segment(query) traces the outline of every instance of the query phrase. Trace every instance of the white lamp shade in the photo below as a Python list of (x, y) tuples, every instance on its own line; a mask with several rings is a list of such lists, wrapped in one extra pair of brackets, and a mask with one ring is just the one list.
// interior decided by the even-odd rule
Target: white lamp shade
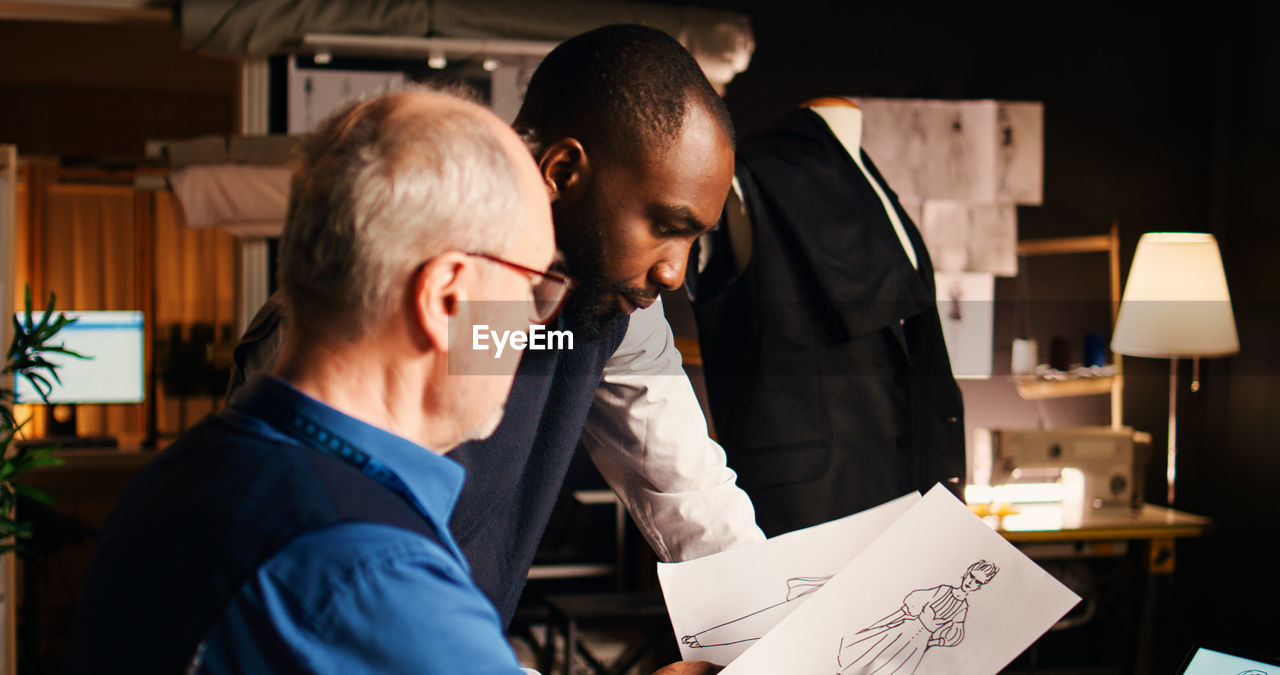
[(1146, 233), (1139, 241), (1123, 296), (1111, 344), (1112, 350), (1125, 355), (1149, 357), (1220, 356), (1238, 353), (1239, 346), (1229, 292), (1217, 243), (1213, 235), (1198, 233)]

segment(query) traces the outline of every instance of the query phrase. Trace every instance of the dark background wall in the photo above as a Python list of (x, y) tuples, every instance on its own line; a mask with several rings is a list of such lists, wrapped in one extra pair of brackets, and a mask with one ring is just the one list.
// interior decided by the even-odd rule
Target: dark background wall
[[(1205, 540), (1180, 543), (1175, 581), (1158, 609), (1175, 640), (1157, 648), (1156, 672), (1170, 672), (1194, 639), (1276, 654), (1277, 586), (1272, 580), (1280, 513), (1273, 495), (1280, 478), (1280, 321), (1276, 314), (1280, 280), (1274, 194), (1280, 179), (1275, 160), (1280, 140), (1274, 121), (1280, 117), (1280, 52), (1273, 35), (1280, 22), (1280, 9), (1271, 3), (1238, 1), (1143, 10), (1100, 4), (1061, 5), (1052, 9), (1009, 8), (965, 2), (931, 8), (891, 6), (898, 3), (757, 2), (699, 2), (750, 14), (758, 47), (749, 69), (729, 84), (726, 99), (742, 136), (764, 129), (787, 110), (814, 95), (843, 95), (1043, 101), (1045, 108), (1044, 204), (1019, 209), (1020, 238), (1100, 234), (1118, 220), (1122, 242), (1122, 268), (1126, 274), (1139, 235), (1156, 230), (1208, 231), (1219, 239), (1234, 304), (1242, 351), (1234, 357), (1203, 361), (1201, 392), (1189, 393), (1190, 364), (1183, 362), (1179, 400), (1179, 475), (1177, 508), (1213, 517), (1217, 530)], [(1169, 361), (1126, 358), (1125, 423), (1152, 433), (1156, 455), (1148, 470), (1148, 501), (1162, 503)], [(1078, 278), (1105, 275), (1105, 267), (1085, 260), (1061, 264), (1032, 290), (1079, 284)], [(965, 384), (967, 413), (972, 417), (1011, 403), (990, 384)], [(1010, 333), (996, 332), (997, 372), (1007, 372)], [(996, 297), (1010, 298), (1014, 281), (1001, 281)]]

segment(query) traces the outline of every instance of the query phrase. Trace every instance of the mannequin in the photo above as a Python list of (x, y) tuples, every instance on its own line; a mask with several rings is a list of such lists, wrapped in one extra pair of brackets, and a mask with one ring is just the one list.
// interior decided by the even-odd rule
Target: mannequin
[(770, 131), (742, 142), (734, 184), (720, 227), (700, 240), (696, 268), (686, 281), (694, 304), (713, 420), (732, 467), (756, 506), (758, 524), (770, 536), (844, 516), (940, 481), (957, 489), (964, 471), (962, 402), (950, 370), (934, 297), (933, 269), (919, 233), (861, 147), (862, 111), (845, 98), (825, 97), (807, 101)]
[[(874, 188), (884, 204), (885, 210), (904, 249), (914, 268), (918, 269), (917, 257), (901, 222), (879, 185), (871, 178), (860, 158), (862, 127), (861, 111), (857, 104), (847, 98), (828, 96), (810, 99), (802, 103), (800, 107), (812, 110), (821, 117)], [(742, 272), (751, 253), (750, 222), (743, 205), (742, 189), (740, 184), (735, 178), (732, 191), (726, 204), (725, 221), (737, 271)]]

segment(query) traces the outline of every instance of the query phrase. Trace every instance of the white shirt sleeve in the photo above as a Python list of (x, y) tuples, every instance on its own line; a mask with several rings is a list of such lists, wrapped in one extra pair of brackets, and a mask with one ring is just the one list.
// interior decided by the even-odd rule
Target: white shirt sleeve
[(748, 496), (736, 484), (736, 474), (727, 466), (724, 450), (709, 437), (705, 418), (689, 381), (659, 300), (653, 306), (633, 312), (625, 338), (606, 366), (583, 431), (583, 442), (596, 466), (627, 508), (638, 527), (660, 559), (669, 562), (692, 559), (737, 546), (761, 542), (766, 538), (755, 523), (754, 509)]

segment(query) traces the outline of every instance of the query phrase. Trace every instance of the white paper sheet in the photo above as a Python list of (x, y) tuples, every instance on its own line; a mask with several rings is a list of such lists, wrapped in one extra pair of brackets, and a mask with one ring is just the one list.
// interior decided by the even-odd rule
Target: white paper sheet
[(939, 273), (935, 274), (937, 306), (953, 375), (957, 378), (987, 378), (992, 374), (995, 291), (994, 277), (988, 273), (973, 272), (963, 273)]
[(863, 147), (903, 203), (934, 199), (949, 199), (975, 203), (1011, 203), (1038, 206), (1042, 200), (1043, 172), (1043, 105), (1039, 103), (998, 101), (960, 101), (854, 98), (864, 113)]
[(1017, 228), (1016, 209), (1013, 204), (975, 203), (947, 200), (927, 200), (923, 203), (921, 231), (936, 270), (940, 272), (986, 272), (1001, 276), (1017, 276)]
[(998, 672), (1078, 602), (1079, 598), (982, 522), (940, 485), (932, 490), (806, 602), (725, 669), (723, 675), (777, 674), (931, 673), (987, 675)]
[(684, 660), (704, 660), (723, 665), (729, 663), (813, 594), (827, 579), (841, 569), (878, 536), (922, 498), (915, 492), (859, 513), (816, 526), (780, 535), (757, 545), (739, 548), (682, 563), (659, 563), (658, 574)]

